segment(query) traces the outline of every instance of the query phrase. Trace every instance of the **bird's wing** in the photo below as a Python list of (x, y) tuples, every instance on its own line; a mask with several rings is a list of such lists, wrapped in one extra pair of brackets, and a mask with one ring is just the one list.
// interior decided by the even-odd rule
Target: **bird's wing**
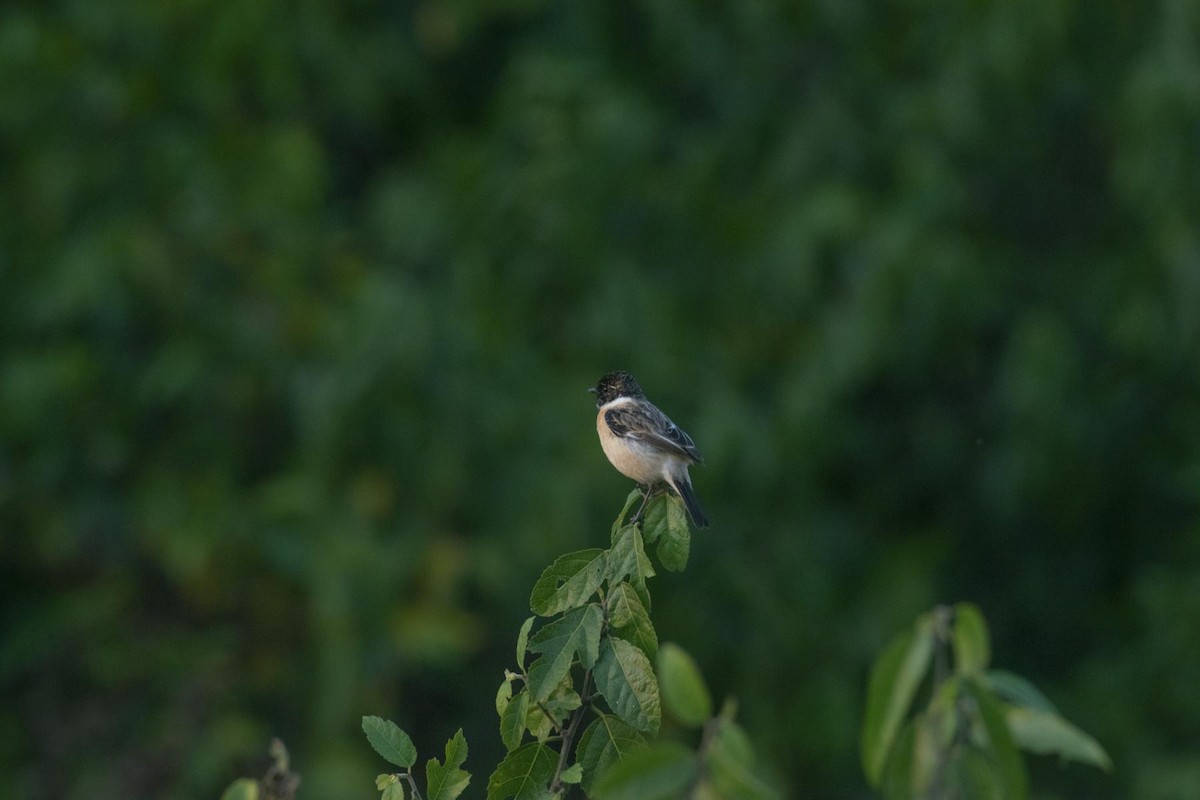
[(617, 406), (607, 411), (604, 417), (606, 424), (617, 437), (636, 439), (653, 445), (661, 449), (687, 458), (695, 462), (701, 462), (702, 458), (691, 437), (674, 423), (654, 405), (647, 401)]

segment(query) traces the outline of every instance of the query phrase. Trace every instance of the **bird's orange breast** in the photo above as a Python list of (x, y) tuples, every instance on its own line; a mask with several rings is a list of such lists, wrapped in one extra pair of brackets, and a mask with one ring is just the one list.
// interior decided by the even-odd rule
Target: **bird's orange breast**
[(635, 440), (619, 437), (612, 432), (604, 418), (606, 410), (601, 410), (597, 416), (597, 430), (603, 451), (612, 465), (625, 476), (643, 485), (649, 485), (663, 479), (663, 455), (649, 446), (642, 446)]

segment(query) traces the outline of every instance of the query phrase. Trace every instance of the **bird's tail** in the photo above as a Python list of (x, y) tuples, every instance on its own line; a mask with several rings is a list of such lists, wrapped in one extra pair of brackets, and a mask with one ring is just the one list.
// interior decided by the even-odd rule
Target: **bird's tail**
[(686, 473), (676, 476), (673, 485), (685, 504), (689, 516), (696, 528), (706, 528), (709, 524), (709, 520), (700, 504), (690, 481), (690, 477)]

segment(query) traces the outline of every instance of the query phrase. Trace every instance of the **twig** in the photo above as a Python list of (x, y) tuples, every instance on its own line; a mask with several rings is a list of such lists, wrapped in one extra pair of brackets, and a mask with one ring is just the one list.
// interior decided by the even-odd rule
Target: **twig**
[(713, 717), (706, 722), (703, 729), (702, 738), (696, 754), (696, 773), (689, 786), (686, 796), (690, 798), (695, 798), (700, 787), (707, 775), (707, 760), (715, 739), (717, 731), (722, 721), (719, 717)]
[(403, 775), (407, 780), (412, 794), (413, 800), (423, 800), (422, 796), (419, 791), (414, 778), (410, 770), (406, 770)]
[[(587, 700), (580, 707), (576, 709), (568, 726), (563, 733), (562, 744), (558, 762), (549, 789), (552, 794), (560, 791), (563, 787), (561, 776), (566, 767), (566, 763), (572, 748), (575, 737), (590, 704)], [(582, 691), (580, 693), (581, 698), (587, 697), (591, 687), (592, 673), (590, 669), (585, 671)]]

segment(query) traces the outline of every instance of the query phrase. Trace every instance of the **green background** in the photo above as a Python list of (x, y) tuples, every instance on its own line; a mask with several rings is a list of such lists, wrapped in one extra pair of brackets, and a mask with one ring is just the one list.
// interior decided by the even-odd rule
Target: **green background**
[(238, 774), (261, 774), (271, 734), (289, 743), (305, 800), (370, 796), (380, 763), (358, 729), (364, 713), (396, 719), (428, 758), (461, 724), (470, 742), (475, 797), (502, 753), (492, 702), (539, 570), (566, 550), (604, 545), (629, 485), (601, 456), (588, 386), (609, 369), (628, 368), (707, 456), (693, 480), (715, 523), (695, 538), (688, 571), (655, 579), (657, 631), (693, 653), (717, 696), (733, 695), (766, 763), (790, 797), (867, 798), (857, 752), (867, 668), (889, 638), (935, 602), (977, 601), (994, 628), (996, 663), (1029, 677), (1114, 756), (1114, 774), (1035, 760), (1038, 798), (1200, 798), (1200, 8), (1187, 0), (1123, 4), (1036, 0), (954, 3), (429, 0), (420, 4), (322, 0), (6, 2), (0, 10), (0, 597), (0, 798), (213, 798)]

